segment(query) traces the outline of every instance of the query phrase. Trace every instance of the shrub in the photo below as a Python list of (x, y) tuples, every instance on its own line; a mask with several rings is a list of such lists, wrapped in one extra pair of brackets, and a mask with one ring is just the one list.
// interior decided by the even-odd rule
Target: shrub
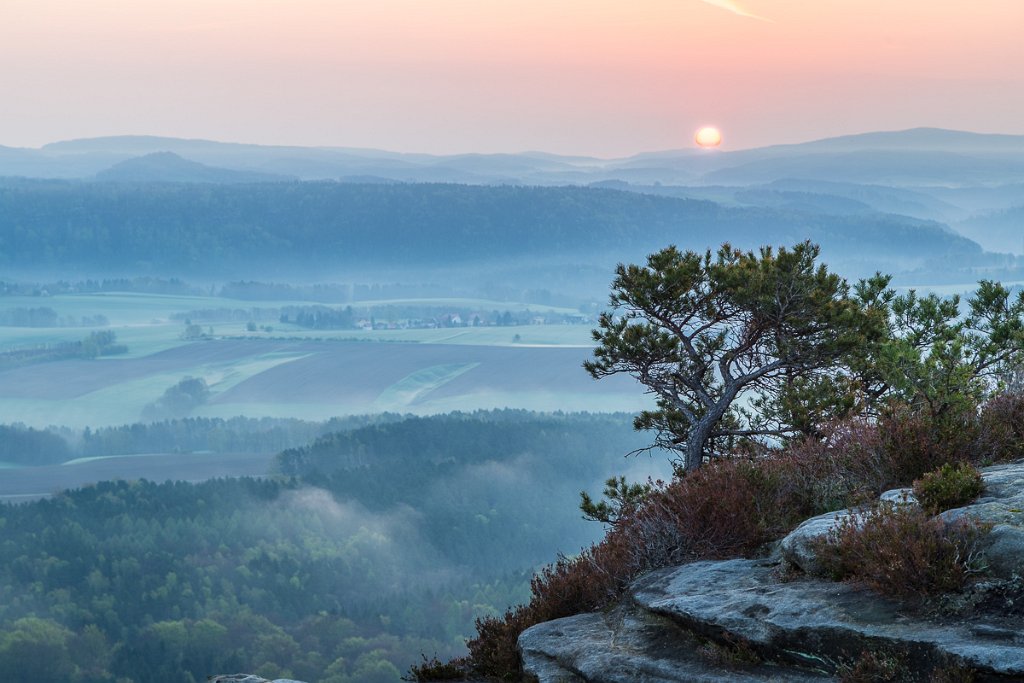
[(625, 535), (624, 550), (629, 554), (629, 561), (638, 571), (670, 566), (697, 559), (717, 559), (751, 555), (802, 521), (805, 511), (787, 482), (790, 469), (789, 462), (768, 458), (753, 461), (744, 459), (715, 461), (694, 472), (682, 475), (667, 485), (653, 488), (641, 508), (620, 524), (621, 533)]
[(919, 508), (884, 506), (847, 517), (834, 532), (820, 542), (818, 552), (823, 565), (833, 578), (854, 580), (890, 597), (917, 598), (957, 591), (963, 588), (969, 575), (976, 570), (978, 540), (986, 528), (966, 521), (948, 523), (937, 517), (931, 517)]
[(860, 655), (856, 661), (851, 664), (839, 667), (840, 683), (869, 683), (892, 682), (907, 680), (908, 671), (906, 665), (898, 656), (890, 654), (865, 650)]
[(724, 643), (719, 643), (712, 641), (708, 641), (698, 648), (698, 654), (708, 661), (718, 666), (729, 668), (740, 668), (754, 666), (761, 663), (762, 659), (746, 640), (738, 638), (728, 640)]
[(448, 662), (443, 662), (435, 656), (429, 659), (423, 654), (423, 663), (419, 665), (412, 665), (407, 675), (401, 678), (406, 681), (446, 681), (451, 680), (458, 681), (467, 679), (468, 660), (464, 658), (458, 658)]
[(1004, 393), (993, 398), (982, 407), (979, 420), (979, 433), (976, 448), (978, 461), (988, 463), (1012, 460), (1024, 458), (1024, 393)]
[(936, 417), (921, 409), (915, 409), (909, 406), (900, 406), (890, 410), (878, 421), (883, 447), (891, 464), (893, 484), (905, 485), (944, 464), (970, 461), (980, 431), (976, 412), (967, 408), (952, 408), (942, 416)]
[(937, 470), (927, 473), (920, 479), (914, 482), (914, 493), (923, 508), (933, 515), (946, 510), (962, 506), (978, 497), (984, 488), (981, 473), (970, 463), (963, 462), (956, 465), (944, 464)]
[(469, 659), (473, 672), (480, 675), (514, 680), (520, 666), (517, 644), (518, 635), (531, 626), (550, 620), (603, 608), (620, 597), (627, 583), (636, 576), (636, 567), (630, 563), (624, 545), (626, 538), (620, 531), (613, 529), (601, 543), (572, 558), (560, 557), (556, 563), (541, 570), (531, 581), (531, 600), (528, 604), (508, 610), (501, 618), (489, 617), (477, 620), (477, 637), (468, 641)]
[(624, 536), (620, 533), (612, 533), (601, 543), (572, 558), (560, 557), (557, 562), (542, 569), (531, 581), (532, 604), (541, 622), (599, 609), (609, 604), (619, 597), (626, 585), (637, 573), (626, 552)]
[(811, 516), (865, 502), (895, 484), (894, 467), (877, 426), (865, 420), (846, 420), (823, 427), (824, 439), (809, 438), (791, 443), (777, 457), (787, 463), (784, 484), (789, 488), (788, 497)]
[(521, 667), (517, 645), (518, 636), (528, 628), (540, 622), (536, 617), (530, 605), (522, 605), (507, 611), (501, 618), (487, 617), (476, 621), (477, 636), (467, 642), (472, 671), (477, 675), (505, 680), (518, 680)]
[(975, 683), (977, 676), (976, 670), (960, 665), (950, 665), (943, 667), (933, 670), (928, 683)]

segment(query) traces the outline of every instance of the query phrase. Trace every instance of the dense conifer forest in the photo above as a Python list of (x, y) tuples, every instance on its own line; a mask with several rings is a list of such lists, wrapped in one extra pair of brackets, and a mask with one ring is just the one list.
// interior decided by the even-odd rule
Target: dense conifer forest
[[(59, 683), (200, 682), (211, 672), (248, 670), (271, 678), (289, 676), (312, 682), (393, 681), (425, 652), (445, 657), (460, 654), (477, 618), (497, 615), (528, 597), (531, 572), (557, 552), (572, 553), (594, 539), (599, 527), (582, 521), (572, 505), (581, 481), (594, 483), (628, 466), (621, 456), (643, 443), (625, 415), (544, 415), (514, 410), (420, 418), (391, 418), (329, 434), (278, 456), (279, 476), (265, 479), (215, 480), (199, 483), (105, 482), (33, 503), (0, 508), (0, 679)], [(88, 440), (111, 445), (124, 438), (137, 447), (147, 441), (243, 425), (189, 420), (90, 433)], [(58, 451), (54, 432), (36, 431), (31, 435)]]

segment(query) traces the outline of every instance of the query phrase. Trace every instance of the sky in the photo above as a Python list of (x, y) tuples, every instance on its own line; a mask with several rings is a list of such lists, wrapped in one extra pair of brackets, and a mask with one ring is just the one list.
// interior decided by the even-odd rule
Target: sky
[(927, 126), (1024, 135), (1024, 0), (0, 0), (0, 145), (34, 147), (57, 140), (120, 134), (148, 134), (270, 144), (359, 147), (434, 153), (543, 151), (609, 157), (692, 146), (694, 131), (706, 124), (722, 129), (724, 149), (738, 149), (862, 132)]

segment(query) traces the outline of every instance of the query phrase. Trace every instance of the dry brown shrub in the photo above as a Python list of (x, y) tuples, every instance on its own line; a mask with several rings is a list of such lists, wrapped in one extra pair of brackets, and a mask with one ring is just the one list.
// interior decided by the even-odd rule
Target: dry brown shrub
[(975, 461), (986, 463), (999, 462), (1024, 458), (1024, 393), (1004, 393), (988, 401), (982, 408), (979, 421), (980, 425), (978, 439), (975, 451)]
[(531, 581), (532, 605), (538, 619), (544, 621), (597, 610), (609, 604), (618, 598), (629, 581), (636, 576), (635, 566), (630, 562), (621, 533), (613, 532), (604, 541), (573, 558), (560, 557), (557, 562), (542, 569)]
[(920, 508), (886, 505), (847, 517), (832, 534), (820, 542), (819, 556), (828, 572), (835, 578), (853, 580), (885, 595), (901, 598), (919, 598), (962, 590), (969, 576), (977, 569), (979, 539), (986, 529), (978, 524), (964, 520), (948, 523), (937, 517), (930, 517)]
[(841, 683), (871, 683), (896, 682), (908, 680), (909, 672), (901, 657), (886, 653), (864, 650), (855, 662), (846, 666), (841, 667), (839, 672)]
[(422, 655), (422, 664), (411, 666), (407, 675), (403, 676), (401, 680), (424, 682), (449, 681), (461, 681), (467, 679), (469, 667), (468, 658), (458, 658), (445, 662), (438, 659), (436, 655), (431, 658)]
[(978, 416), (974, 410), (952, 408), (940, 417), (933, 417), (923, 410), (900, 406), (892, 409), (879, 420), (879, 427), (883, 447), (892, 463), (894, 484), (907, 485), (927, 472), (934, 470), (947, 463), (953, 464), (972, 460), (980, 433)]
[(877, 426), (865, 420), (856, 419), (839, 422), (823, 427), (824, 439), (806, 439), (789, 444), (777, 457), (788, 464), (784, 483), (788, 488), (787, 496), (810, 516), (850, 506), (875, 496), (895, 484), (894, 467)]
[(630, 563), (625, 545), (628, 539), (614, 529), (602, 542), (586, 550), (577, 557), (560, 557), (557, 562), (541, 570), (531, 581), (532, 598), (528, 604), (509, 610), (500, 618), (489, 617), (476, 621), (477, 637), (467, 642), (470, 653), (468, 660), (474, 674), (517, 681), (520, 669), (517, 641), (520, 634), (529, 627), (550, 620), (601, 609), (619, 598), (628, 582), (636, 577), (636, 567)]
[(533, 614), (532, 603), (508, 610), (501, 618), (487, 617), (476, 620), (477, 636), (467, 642), (470, 666), (474, 674), (505, 680), (514, 681), (520, 678), (521, 666), (517, 645), (518, 636), (525, 630), (541, 621)]
[(933, 670), (928, 683), (974, 683), (977, 679), (977, 673), (974, 669), (961, 665), (951, 665), (939, 668)]
[(620, 526), (628, 541), (625, 545), (632, 564), (641, 570), (673, 565), (696, 559), (716, 559), (751, 555), (770, 541), (786, 532), (802, 519), (801, 509), (785, 498), (791, 495), (791, 488), (787, 483), (789, 464), (769, 457), (755, 460), (739, 459), (715, 461), (664, 486), (653, 490), (641, 508)]

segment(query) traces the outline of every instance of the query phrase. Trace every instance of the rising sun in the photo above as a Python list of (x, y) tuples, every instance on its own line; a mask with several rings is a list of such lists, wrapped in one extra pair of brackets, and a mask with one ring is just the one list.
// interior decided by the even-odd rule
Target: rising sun
[(722, 140), (721, 132), (715, 127), (707, 126), (699, 129), (695, 135), (695, 141), (698, 146), (705, 148), (709, 148), (716, 147), (721, 144)]

